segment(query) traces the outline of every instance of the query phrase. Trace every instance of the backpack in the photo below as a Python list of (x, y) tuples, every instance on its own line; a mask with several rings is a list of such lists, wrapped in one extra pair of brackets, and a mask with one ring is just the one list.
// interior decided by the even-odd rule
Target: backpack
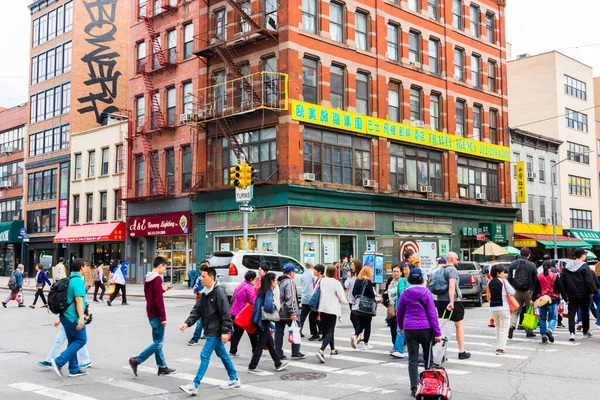
[(517, 290), (522, 291), (527, 291), (531, 289), (531, 283), (528, 269), (527, 264), (524, 260), (520, 260), (519, 264), (517, 266), (514, 271), (513, 282), (512, 286)]
[(17, 284), (16, 278), (15, 277), (15, 273), (13, 272), (8, 282), (8, 286), (11, 291), (15, 291), (18, 289)]
[(67, 277), (59, 280), (53, 283), (50, 289), (48, 296), (48, 310), (54, 314), (63, 314), (74, 301), (68, 302), (67, 299), (68, 290), (71, 277)]
[(445, 273), (446, 266), (437, 270), (432, 277), (428, 284), (428, 287), (431, 292), (436, 295), (440, 295), (447, 292), (449, 288), (449, 284), (446, 278)]

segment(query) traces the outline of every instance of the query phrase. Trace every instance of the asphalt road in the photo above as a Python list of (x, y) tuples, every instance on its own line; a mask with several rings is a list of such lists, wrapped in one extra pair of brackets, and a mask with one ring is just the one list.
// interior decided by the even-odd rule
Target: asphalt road
[[(191, 347), (186, 345), (193, 332), (179, 333), (178, 328), (185, 319), (192, 305), (191, 300), (167, 299), (168, 323), (164, 349), (169, 366), (178, 370), (176, 375), (157, 377), (153, 357), (140, 368), (139, 377), (135, 378), (128, 366), (128, 357), (137, 355), (151, 340), (143, 299), (131, 298), (129, 307), (120, 306), (118, 299), (111, 307), (95, 303), (91, 304), (94, 320), (88, 328), (88, 346), (93, 364), (85, 377), (60, 379), (50, 370), (39, 367), (36, 363), (44, 358), (53, 341), (56, 331), (52, 324), (57, 318), (42, 309), (17, 308), (13, 301), (7, 309), (0, 308), (1, 323), (0, 364), (0, 400), (40, 399), (98, 400), (187, 398), (177, 387), (189, 382), (197, 370), (201, 346)], [(495, 330), (487, 326), (489, 315), (487, 304), (480, 308), (468, 307), (466, 317), (466, 349), (474, 354), (470, 360), (458, 360), (456, 342), (450, 344), (448, 368), (454, 399), (573, 399), (596, 398), (599, 368), (596, 358), (600, 345), (600, 329), (596, 338), (584, 339), (579, 334), (575, 343), (569, 342), (566, 328), (557, 329), (555, 344), (541, 344), (540, 338), (526, 339), (523, 331), (516, 331), (504, 356), (495, 355)], [(199, 394), (203, 399), (240, 398), (258, 399), (283, 398), (291, 400), (360, 399), (410, 399), (407, 360), (396, 360), (389, 356), (391, 342), (385, 320), (385, 309), (381, 308), (379, 315), (373, 320), (372, 351), (353, 350), (350, 346), (351, 325), (347, 313), (336, 329), (336, 340), (340, 355), (321, 365), (314, 355), (319, 343), (305, 341), (301, 347), (307, 359), (291, 362), (287, 370), (276, 372), (269, 357), (263, 357), (259, 367), (268, 373), (264, 376), (250, 375), (246, 372), (250, 357), (250, 344), (245, 336), (240, 343), (240, 357), (233, 359), (243, 388), (224, 391), (217, 386), (228, 379), (220, 360), (214, 356)], [(289, 380), (304, 377), (298, 373), (309, 373), (310, 380)], [(285, 343), (284, 348), (289, 353), (289, 344)], [(0, 297), (7, 296), (3, 290)]]

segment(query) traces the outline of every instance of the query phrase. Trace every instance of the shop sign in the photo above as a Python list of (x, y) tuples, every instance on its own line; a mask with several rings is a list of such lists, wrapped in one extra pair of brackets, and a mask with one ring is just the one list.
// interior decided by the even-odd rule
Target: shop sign
[(289, 226), (337, 229), (370, 230), (374, 230), (375, 224), (375, 216), (373, 212), (362, 212), (341, 210), (298, 207), (289, 207)]
[(141, 216), (128, 218), (128, 225), (129, 235), (132, 237), (155, 236), (191, 234), (189, 227), (191, 220), (191, 212), (178, 212), (176, 213), (163, 214), (154, 216)]
[(461, 227), (460, 232), (461, 236), (466, 237), (476, 236), (483, 233), (483, 228), (476, 226), (469, 226), (467, 227)]
[(508, 147), (496, 145), (422, 128), (377, 118), (357, 114), (296, 100), (292, 100), (292, 119), (322, 126), (356, 132), (419, 145), (497, 160), (502, 161), (510, 161), (510, 152)]
[(479, 225), (483, 229), (483, 233), (487, 239), (494, 242), (498, 242), (502, 243), (506, 242), (506, 225), (504, 224), (487, 223), (483, 223)]
[(513, 246), (518, 248), (525, 247), (535, 247), (538, 245), (537, 244), (536, 240), (528, 239), (515, 239), (514, 242)]
[(399, 221), (393, 221), (393, 232), (406, 232), (440, 234), (452, 234), (452, 226), (443, 224), (436, 224), (418, 223)]
[(440, 239), (439, 242), (439, 255), (445, 257), (447, 257), (446, 256), (450, 249), (450, 240), (446, 239)]
[(516, 164), (516, 174), (517, 188), (517, 192), (516, 203), (526, 203), (526, 195), (525, 172), (525, 161), (517, 161)]
[[(288, 212), (287, 207), (279, 207), (277, 208), (268, 208), (256, 209), (252, 212), (248, 213), (248, 229), (254, 229), (287, 226), (288, 218)], [(238, 211), (223, 211), (225, 212), (210, 213), (206, 214), (206, 231), (215, 231), (238, 230), (243, 228), (243, 214)]]
[(63, 199), (59, 200), (59, 209), (58, 214), (59, 212), (58, 225), (58, 233), (63, 228), (67, 226), (68, 216), (68, 200), (66, 199)]

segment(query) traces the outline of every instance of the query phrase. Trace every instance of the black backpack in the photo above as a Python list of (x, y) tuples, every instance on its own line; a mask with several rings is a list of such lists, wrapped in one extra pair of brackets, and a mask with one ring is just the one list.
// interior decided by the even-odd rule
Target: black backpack
[(67, 299), (68, 290), (71, 277), (67, 277), (59, 280), (53, 283), (50, 289), (48, 296), (48, 310), (54, 314), (63, 314), (74, 301), (68, 302)]
[(520, 259), (519, 263), (515, 269), (514, 273), (513, 282), (512, 286), (517, 290), (522, 291), (526, 291), (531, 290), (531, 283), (530, 279), (529, 272), (526, 261)]
[(18, 289), (17, 284), (17, 282), (15, 276), (15, 272), (13, 272), (8, 282), (8, 286), (11, 291), (15, 291)]

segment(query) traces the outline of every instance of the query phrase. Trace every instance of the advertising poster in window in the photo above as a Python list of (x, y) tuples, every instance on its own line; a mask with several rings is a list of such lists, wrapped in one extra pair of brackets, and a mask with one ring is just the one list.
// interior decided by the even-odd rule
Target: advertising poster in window
[(58, 232), (67, 225), (68, 213), (68, 200), (66, 199), (62, 199), (60, 200), (59, 201), (59, 211), (58, 228)]
[(311, 262), (315, 265), (315, 242), (313, 241), (305, 241), (303, 245), (303, 257), (304, 263), (308, 263)]
[(436, 241), (419, 241), (419, 250), (418, 256), (420, 259), (420, 267), (428, 276), (436, 265), (436, 260), (438, 253), (438, 247)]
[(324, 259), (324, 263), (327, 264), (332, 264), (335, 260), (334, 247), (334, 243), (329, 241), (324, 241), (323, 243)]
[(380, 284), (384, 282), (384, 258), (382, 254), (372, 253), (371, 254), (365, 253), (363, 256), (363, 266), (373, 269), (373, 283)]

